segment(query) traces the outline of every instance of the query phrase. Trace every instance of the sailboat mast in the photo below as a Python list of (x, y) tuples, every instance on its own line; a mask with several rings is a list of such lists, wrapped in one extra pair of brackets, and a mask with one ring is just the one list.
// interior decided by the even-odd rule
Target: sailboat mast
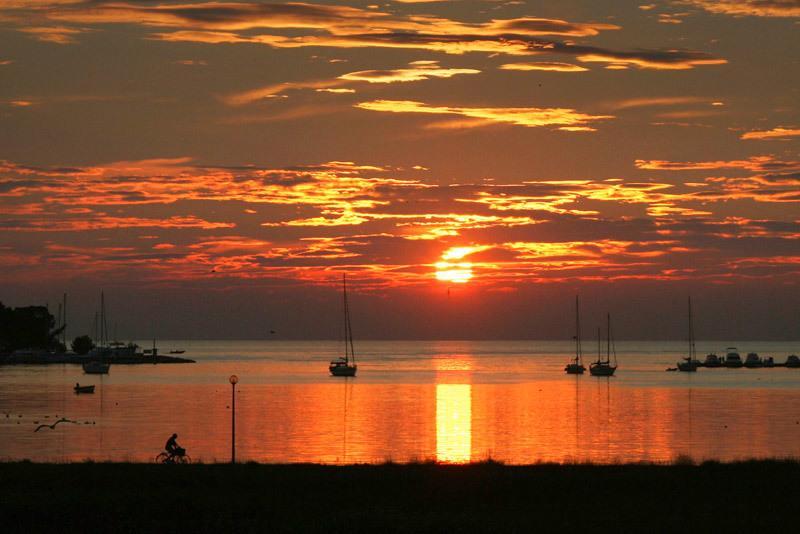
[(349, 302), (348, 300), (347, 313), (348, 337), (348, 342), (350, 349), (350, 361), (355, 364), (355, 356), (353, 342), (353, 337), (351, 321), (349, 309)]
[(63, 328), (62, 332), (63, 340), (65, 347), (67, 343), (67, 295), (65, 292), (63, 295)]
[(606, 363), (610, 363), (610, 358), (611, 350), (610, 346), (611, 342), (611, 331), (610, 316), (610, 312), (607, 315), (607, 344)]
[(343, 319), (344, 337), (345, 359), (346, 362), (349, 361), (349, 352), (348, 339), (349, 335), (348, 326), (348, 310), (346, 282), (346, 274), (343, 273), (343, 302)]
[(693, 325), (692, 308), (691, 301), (691, 297), (688, 298), (689, 316), (689, 329), (690, 357), (693, 361), (696, 355), (695, 342), (694, 338)]
[(577, 294), (576, 297), (576, 356), (575, 360), (576, 364), (580, 364), (582, 358), (581, 335), (580, 325), (579, 302), (579, 298)]
[(597, 332), (597, 362), (599, 363), (601, 360), (601, 329), (598, 325)]
[(349, 364), (351, 360), (355, 363), (355, 357), (353, 345), (352, 330), (349, 311), (349, 304), (347, 296), (346, 274), (343, 274), (343, 301), (344, 307), (345, 347), (345, 359), (347, 364)]
[(102, 347), (104, 346), (104, 302), (104, 295), (101, 290), (101, 295), (99, 317), (99, 346)]

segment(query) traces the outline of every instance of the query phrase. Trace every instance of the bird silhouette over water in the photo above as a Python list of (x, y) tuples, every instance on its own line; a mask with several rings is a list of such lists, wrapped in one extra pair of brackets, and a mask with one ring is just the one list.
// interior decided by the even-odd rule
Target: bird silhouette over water
[(48, 427), (46, 428), (54, 429), (59, 423), (66, 422), (77, 424), (80, 424), (76, 421), (70, 420), (62, 417), (51, 425), (43, 424), (39, 425), (33, 432), (37, 432), (43, 428)]

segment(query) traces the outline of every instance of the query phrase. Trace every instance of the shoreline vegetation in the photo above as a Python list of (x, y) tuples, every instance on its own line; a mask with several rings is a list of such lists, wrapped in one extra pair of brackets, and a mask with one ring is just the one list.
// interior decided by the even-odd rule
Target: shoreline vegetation
[(620, 529), (731, 531), (792, 529), (800, 517), (797, 501), (800, 488), (800, 463), (796, 460), (755, 460), (725, 463), (707, 461), (697, 465), (689, 457), (678, 457), (672, 464), (544, 464), (513, 466), (490, 461), (461, 465), (429, 463), (336, 466), (313, 464), (209, 464), (169, 465), (114, 463), (43, 464), (27, 462), (0, 463), (0, 514), (5, 532), (118, 530), (129, 531), (349, 531), (378, 530), (409, 532), (430, 531), (530, 531), (546, 529)]
[(99, 360), (116, 364), (196, 363), (192, 360), (180, 357), (159, 355), (156, 348), (139, 351), (139, 345), (108, 340), (104, 312), (104, 304), (101, 304), (102, 315), (99, 345), (88, 335), (79, 335), (71, 343), (72, 352), (67, 352), (66, 321), (66, 294), (63, 304), (59, 304), (58, 319), (52, 315), (47, 306), (6, 307), (0, 301), (0, 364), (82, 364)]

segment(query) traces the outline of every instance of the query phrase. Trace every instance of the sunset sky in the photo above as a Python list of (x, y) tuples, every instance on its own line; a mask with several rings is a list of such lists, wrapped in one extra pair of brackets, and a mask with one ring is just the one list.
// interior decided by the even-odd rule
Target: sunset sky
[(70, 335), (88, 332), (102, 288), (121, 337), (262, 338), (329, 338), (338, 335), (341, 273), (351, 281), (354, 334), (358, 338), (565, 338), (572, 335), (574, 294), (582, 294), (586, 323), (593, 327), (610, 309), (622, 339), (677, 339), (686, 335), (686, 296), (694, 297), (697, 336), (702, 339), (800, 339), (800, 0), (518, 1), (267, 2), (6, 0), (0, 1), (0, 301), (11, 306), (56, 302), (69, 293)]

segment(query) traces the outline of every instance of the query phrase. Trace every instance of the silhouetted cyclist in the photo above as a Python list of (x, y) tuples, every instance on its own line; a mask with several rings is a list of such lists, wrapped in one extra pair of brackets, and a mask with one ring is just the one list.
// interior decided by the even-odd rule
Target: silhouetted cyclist
[(168, 440), (165, 445), (165, 449), (170, 457), (179, 456), (185, 456), (185, 449), (178, 445), (177, 440), (178, 435), (175, 432)]

